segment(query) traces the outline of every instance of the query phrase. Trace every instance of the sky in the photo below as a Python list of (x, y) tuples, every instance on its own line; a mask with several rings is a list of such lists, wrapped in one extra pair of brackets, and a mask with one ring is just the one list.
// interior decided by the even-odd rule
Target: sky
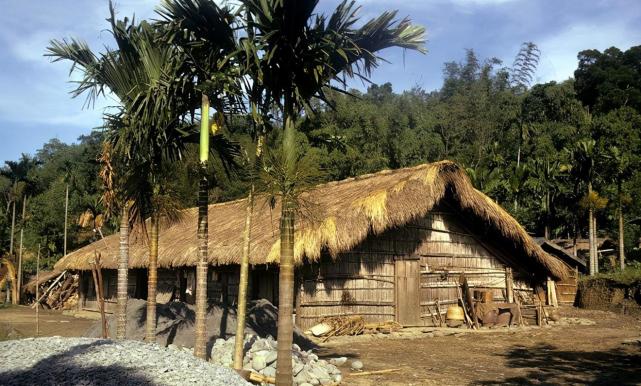
[[(562, 81), (572, 76), (577, 64), (577, 52), (586, 49), (605, 49), (613, 45), (624, 50), (641, 43), (641, 0), (360, 0), (360, 16), (365, 20), (390, 9), (398, 9), (398, 17), (409, 16), (414, 22), (427, 28), (427, 55), (392, 48), (381, 53), (388, 61), (374, 71), (371, 80), (376, 83), (391, 82), (396, 93), (417, 86), (430, 91), (442, 85), (442, 70), (444, 62), (464, 60), (465, 49), (474, 49), (480, 58), (497, 57), (510, 66), (522, 42), (531, 41), (537, 44), (542, 53), (535, 82)], [(17, 159), (21, 153), (32, 154), (53, 137), (70, 144), (100, 125), (103, 108), (117, 103), (112, 99), (101, 99), (93, 106), (86, 106), (84, 97), (72, 98), (69, 93), (74, 87), (72, 82), (78, 75), (70, 77), (68, 62), (53, 63), (43, 55), (50, 40), (74, 37), (87, 41), (93, 50), (102, 50), (104, 46), (114, 46), (107, 30), (108, 0), (3, 0), (3, 11), (0, 15), (0, 162)], [(135, 15), (138, 19), (155, 17), (154, 10), (160, 0), (116, 0), (116, 8), (120, 17)], [(319, 11), (328, 13), (338, 4), (338, 0), (320, 0)], [(354, 80), (352, 86), (363, 90), (368, 86)]]

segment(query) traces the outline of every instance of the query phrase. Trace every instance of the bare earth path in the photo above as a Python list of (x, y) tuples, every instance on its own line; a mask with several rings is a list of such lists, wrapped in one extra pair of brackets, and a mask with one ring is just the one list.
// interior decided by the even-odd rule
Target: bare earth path
[(325, 355), (341, 355), (362, 360), (365, 372), (401, 367), (401, 371), (383, 375), (358, 377), (350, 376), (348, 368), (342, 368), (346, 385), (500, 385), (507, 384), (530, 385), (585, 384), (608, 385), (632, 385), (641, 384), (641, 345), (623, 345), (622, 341), (632, 338), (641, 338), (641, 321), (633, 318), (597, 311), (565, 309), (564, 315), (591, 319), (597, 324), (590, 326), (576, 325), (501, 332), (481, 333), (425, 338), (401, 339), (397, 338), (371, 339), (342, 339), (335, 343), (329, 342), (321, 353)]

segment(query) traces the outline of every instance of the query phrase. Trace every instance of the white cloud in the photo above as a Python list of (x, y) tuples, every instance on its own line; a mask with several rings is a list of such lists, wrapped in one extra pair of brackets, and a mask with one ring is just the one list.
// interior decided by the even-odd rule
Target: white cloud
[(544, 82), (553, 80), (562, 81), (572, 76), (578, 64), (577, 55), (581, 50), (591, 49), (603, 50), (612, 46), (625, 50), (634, 45), (641, 43), (632, 31), (636, 31), (627, 27), (624, 21), (618, 20), (602, 24), (590, 23), (569, 25), (565, 30), (548, 37), (538, 44), (541, 51), (541, 58), (537, 75), (537, 81)]

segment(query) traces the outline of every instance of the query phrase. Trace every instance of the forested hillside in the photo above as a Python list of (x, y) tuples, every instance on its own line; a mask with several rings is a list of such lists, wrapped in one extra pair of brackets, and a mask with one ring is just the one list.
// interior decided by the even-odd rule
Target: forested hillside
[[(532, 234), (566, 238), (587, 237), (589, 208), (595, 213), (598, 235), (617, 239), (619, 234), (619, 213), (623, 215), (626, 251), (629, 263), (639, 258), (638, 246), (640, 227), (629, 222), (641, 216), (641, 174), (639, 167), (641, 146), (641, 45), (623, 52), (613, 47), (603, 52), (589, 50), (580, 52), (575, 78), (559, 83), (534, 84), (538, 51), (533, 44), (525, 44), (513, 63), (505, 64), (494, 58), (480, 58), (470, 49), (462, 60), (444, 64), (442, 88), (429, 92), (418, 87), (398, 93), (393, 92), (393, 84), (371, 85), (365, 93), (352, 89), (352, 96), (327, 91), (328, 102), (315, 101), (315, 113), (300, 122), (299, 142), (309, 168), (319, 169), (314, 182), (335, 180), (388, 168), (398, 168), (445, 159), (455, 160), (465, 167), (474, 185), (515, 215)], [(35, 153), (5, 164), (0, 179), (2, 202), (0, 209), (0, 251), (17, 253), (22, 228), (28, 271), (39, 242), (49, 266), (63, 255), (64, 246), (65, 195), (68, 187), (68, 251), (117, 230), (118, 219), (107, 215), (102, 202), (103, 184), (99, 176), (103, 133), (96, 131), (80, 138), (76, 144), (64, 144), (54, 138)], [(188, 148), (186, 159), (172, 166), (169, 192), (178, 207), (196, 206), (198, 151)], [(210, 171), (213, 181), (209, 196), (213, 202), (246, 196), (247, 187), (242, 156), (235, 171), (216, 165)], [(226, 118), (225, 132), (243, 148), (252, 148), (250, 119), (240, 114)], [(275, 115), (272, 122), (275, 128), (267, 142), (279, 143), (279, 117)]]

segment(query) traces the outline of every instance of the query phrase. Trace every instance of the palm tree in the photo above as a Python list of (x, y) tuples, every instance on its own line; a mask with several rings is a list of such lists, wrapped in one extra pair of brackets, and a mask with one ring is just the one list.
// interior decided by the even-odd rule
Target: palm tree
[(526, 183), (539, 197), (541, 201), (541, 206), (543, 210), (544, 235), (545, 239), (550, 238), (550, 223), (551, 219), (552, 205), (561, 187), (561, 176), (562, 166), (558, 160), (549, 160), (547, 157), (543, 159), (535, 159), (528, 161), (529, 176)]
[(624, 201), (623, 182), (628, 178), (629, 178), (632, 172), (630, 156), (620, 151), (618, 147), (613, 147), (609, 149), (608, 160), (609, 167), (612, 178), (616, 184), (617, 190), (617, 206), (618, 228), (618, 249), (620, 268), (621, 270), (625, 269), (625, 259), (624, 226), (624, 222), (623, 205)]
[(243, 45), (252, 66), (256, 66), (258, 76), (251, 81), (261, 84), (275, 104), (279, 106), (283, 120), (282, 152), (284, 177), (280, 186), (281, 202), (279, 294), (277, 385), (290, 385), (292, 381), (291, 352), (293, 333), (292, 315), (294, 279), (294, 239), (296, 180), (298, 156), (296, 146), (296, 120), (303, 109), (311, 113), (309, 102), (315, 97), (326, 101), (325, 89), (332, 88), (331, 81), (345, 82), (338, 75), (366, 77), (378, 64), (377, 51), (394, 46), (423, 51), (424, 28), (411, 25), (409, 19), (395, 20), (396, 12), (385, 12), (378, 17), (372, 19), (359, 28), (353, 27), (358, 21), (356, 14), (358, 9), (353, 1), (343, 1), (329, 17), (316, 13), (317, 0), (242, 0), (242, 8), (252, 16), (247, 18), (247, 36), (254, 41)]
[[(181, 47), (182, 52), (186, 53), (185, 60), (190, 66), (189, 71), (183, 74), (201, 93), (200, 170), (198, 201), (198, 261), (196, 275), (196, 307), (194, 355), (205, 360), (207, 339), (206, 327), (208, 252), (208, 191), (209, 185), (207, 174), (210, 135), (209, 110), (212, 103), (220, 115), (228, 105), (234, 105), (234, 97), (238, 92), (238, 68), (229, 57), (236, 49), (236, 43), (233, 27), (236, 18), (231, 9), (219, 6), (212, 1), (200, 0), (174, 0), (164, 2), (157, 12), (162, 18), (168, 32), (165, 38), (167, 42)], [(221, 145), (214, 140), (214, 146)]]
[[(184, 139), (188, 130), (179, 112), (186, 110), (183, 96), (193, 92), (189, 85), (174, 76), (183, 72), (182, 56), (173, 46), (156, 43), (161, 31), (156, 26), (145, 22), (136, 25), (127, 19), (116, 21), (114, 6), (110, 3), (110, 18), (111, 32), (118, 46), (117, 51), (109, 50), (96, 56), (85, 43), (76, 40), (66, 41), (52, 41), (48, 55), (54, 57), (54, 61), (65, 59), (73, 62), (73, 69), (79, 69), (84, 77), (71, 95), (75, 96), (88, 92), (88, 102), (93, 100), (107, 89), (118, 97), (120, 104), (116, 113), (106, 114), (108, 139), (115, 154), (126, 161), (131, 171), (124, 179), (125, 183), (123, 203), (133, 202), (132, 215), (139, 220), (145, 229), (144, 218), (150, 214), (150, 241), (146, 340), (155, 342), (157, 262), (159, 216), (163, 210), (162, 161), (180, 159), (184, 144)], [(126, 289), (120, 288), (119, 310), (126, 309)], [(125, 242), (128, 226), (121, 228), (121, 239)], [(123, 205), (123, 219), (121, 226), (125, 223), (127, 205)], [(119, 277), (119, 283), (125, 284), (127, 279)], [(120, 269), (120, 276), (126, 274), (126, 270)], [(127, 249), (124, 245), (120, 252), (124, 254)]]
[(596, 142), (592, 139), (585, 139), (580, 141), (572, 148), (568, 149), (572, 163), (571, 168), (571, 172), (575, 180), (575, 191), (581, 181), (587, 185), (587, 194), (584, 202), (588, 212), (589, 256), (589, 271), (590, 275), (598, 274), (598, 264), (596, 240), (596, 230), (594, 214), (595, 209), (598, 199), (598, 195), (593, 190), (593, 185), (597, 160), (599, 156), (597, 152)]

